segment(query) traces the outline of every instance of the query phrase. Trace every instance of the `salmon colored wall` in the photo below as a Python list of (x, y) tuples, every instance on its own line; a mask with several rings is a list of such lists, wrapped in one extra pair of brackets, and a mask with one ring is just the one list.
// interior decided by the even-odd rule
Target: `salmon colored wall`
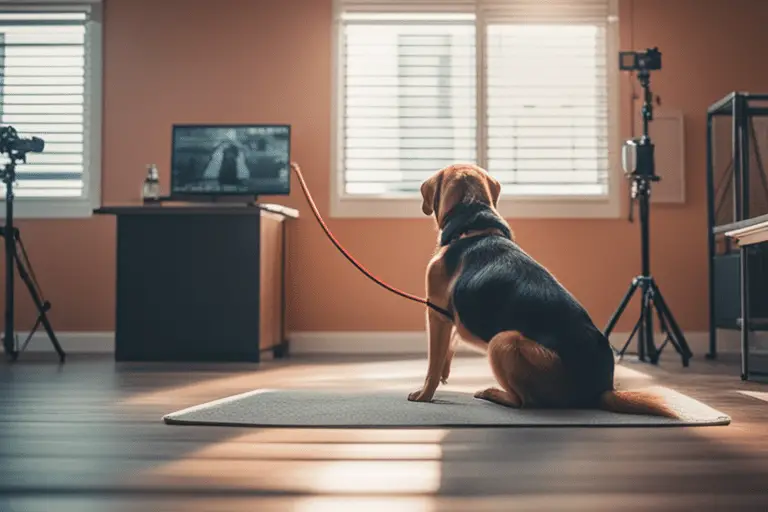
[[(103, 202), (107, 204), (136, 200), (146, 163), (159, 163), (163, 180), (167, 185), (170, 125), (175, 122), (289, 122), (294, 128), (294, 159), (301, 163), (321, 212), (329, 211), (331, 84), (331, 0), (231, 0), (219, 3), (208, 0), (106, 0), (105, 17)], [(687, 204), (674, 206), (654, 205), (652, 212), (652, 268), (684, 330), (706, 329), (705, 111), (709, 104), (734, 89), (768, 92), (768, 67), (760, 65), (768, 50), (764, 19), (768, 19), (768, 2), (756, 0), (621, 0), (621, 47), (639, 49), (658, 44), (664, 55), (664, 70), (653, 75), (653, 85), (666, 107), (680, 109), (686, 114)], [(344, 330), (422, 330), (424, 309), (374, 286), (345, 261), (325, 239), (294, 182), (294, 194), (282, 202), (300, 209), (302, 216), (290, 228), (289, 299), (290, 329), (301, 331)], [(54, 306), (51, 315), (56, 331), (108, 331), (113, 329), (115, 288), (115, 219), (97, 217), (83, 220), (28, 220), (19, 223), (41, 285)], [(550, 269), (584, 303), (602, 328), (639, 267), (638, 225), (622, 220), (510, 220), (523, 246)], [(434, 245), (435, 232), (431, 219), (415, 220), (328, 220), (331, 228), (346, 247), (379, 276), (408, 291), (423, 294), (423, 271)], [(33, 308), (24, 290), (18, 290), (18, 330), (28, 330), (33, 320)], [(627, 137), (632, 114), (640, 105), (630, 108), (629, 80), (623, 76), (622, 126)], [(617, 329), (629, 330), (631, 314)]]

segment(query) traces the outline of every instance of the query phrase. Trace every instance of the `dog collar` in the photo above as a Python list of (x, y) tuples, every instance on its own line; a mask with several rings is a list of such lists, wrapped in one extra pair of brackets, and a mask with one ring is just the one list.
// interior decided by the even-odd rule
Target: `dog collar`
[(477, 236), (500, 236), (512, 240), (511, 230), (508, 225), (490, 206), (483, 203), (475, 202), (473, 203), (462, 203), (457, 205), (447, 213), (444, 219), (444, 225), (440, 235), (440, 245), (445, 246), (449, 245), (468, 233), (474, 231), (481, 231), (496, 230), (500, 233), (489, 233)]

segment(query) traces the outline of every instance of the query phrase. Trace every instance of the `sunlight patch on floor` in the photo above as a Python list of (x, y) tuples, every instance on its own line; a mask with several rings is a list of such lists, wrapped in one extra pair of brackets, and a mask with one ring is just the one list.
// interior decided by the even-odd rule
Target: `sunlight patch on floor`
[(191, 400), (196, 400), (202, 396), (213, 397), (224, 397), (245, 391), (279, 382), (303, 371), (316, 371), (316, 368), (306, 365), (297, 365), (283, 368), (267, 369), (256, 369), (252, 372), (246, 373), (239, 372), (233, 375), (211, 378), (185, 385), (172, 387), (150, 392), (137, 394), (121, 401), (122, 405), (142, 405), (187, 403)]
[(353, 494), (366, 493), (400, 494), (415, 493), (435, 493), (440, 489), (441, 477), (441, 461), (400, 462), (382, 461), (360, 462), (341, 461), (321, 464), (308, 478), (307, 485), (310, 491), (328, 493), (349, 493)]
[[(379, 443), (375, 441), (336, 443), (249, 443), (239, 441), (217, 443), (195, 452), (194, 459), (219, 459), (278, 460), (433, 460), (439, 460), (442, 454), (438, 444), (428, 443)], [(297, 437), (296, 430), (292, 436)]]
[[(326, 388), (385, 389), (401, 391), (406, 395), (416, 390), (423, 384), (426, 372), (426, 360), (416, 360), (360, 362), (314, 365), (305, 361), (277, 368), (261, 368), (245, 373), (239, 372), (229, 376), (219, 376), (193, 383), (135, 395), (122, 401), (122, 405), (169, 405), (176, 408), (223, 398), (259, 389), (300, 388), (315, 388), (320, 385)], [(470, 393), (496, 385), (488, 364), (484, 358), (471, 356), (456, 356), (447, 385), (441, 385), (438, 390), (466, 392)], [(616, 366), (615, 376), (618, 384), (652, 380), (652, 376), (622, 364)]]
[(171, 485), (175, 482), (184, 482), (184, 486), (195, 485), (228, 488), (254, 488), (286, 491), (349, 494), (372, 493), (392, 494), (407, 493), (432, 493), (439, 490), (443, 454), (441, 444), (449, 432), (444, 429), (353, 430), (333, 429), (326, 430), (300, 429), (303, 442), (297, 442), (297, 429), (267, 429), (234, 437), (191, 452), (180, 459), (145, 471), (139, 478), (144, 485)]
[(626, 363), (621, 363), (616, 366), (615, 374), (616, 378), (626, 379), (649, 380), (653, 380), (652, 376), (635, 369), (628, 367)]
[(744, 395), (761, 400), (765, 402), (768, 402), (768, 392), (761, 392), (745, 390), (739, 390), (738, 392)]
[(276, 460), (184, 459), (142, 472), (132, 484), (154, 489), (172, 491), (179, 486), (186, 488), (204, 488), (212, 492), (218, 490), (254, 489), (295, 493), (371, 494), (434, 493), (440, 489), (442, 461), (358, 460), (350, 461)]
[[(304, 388), (321, 386), (328, 387), (344, 387), (352, 385), (356, 388), (379, 389), (384, 387), (409, 393), (423, 384), (426, 371), (426, 359), (420, 360), (360, 362), (314, 365), (306, 361), (277, 368), (256, 369), (252, 372), (216, 377), (189, 384), (136, 395), (121, 401), (122, 405), (143, 405), (188, 404), (206, 397), (203, 402), (264, 388)], [(449, 382), (477, 390), (481, 385), (493, 385), (493, 378), (486, 360), (476, 357), (456, 357)]]
[(291, 512), (390, 512), (394, 511), (401, 512), (432, 512), (436, 510), (436, 504), (434, 499), (425, 497), (413, 498), (347, 498), (325, 497), (301, 498), (291, 506)]

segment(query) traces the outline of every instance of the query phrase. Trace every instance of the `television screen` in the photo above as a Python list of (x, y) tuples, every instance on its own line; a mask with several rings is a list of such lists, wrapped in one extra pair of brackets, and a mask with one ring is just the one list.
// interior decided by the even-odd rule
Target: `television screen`
[(171, 192), (177, 195), (195, 194), (216, 195), (287, 195), (290, 191), (290, 125), (174, 125), (173, 133)]

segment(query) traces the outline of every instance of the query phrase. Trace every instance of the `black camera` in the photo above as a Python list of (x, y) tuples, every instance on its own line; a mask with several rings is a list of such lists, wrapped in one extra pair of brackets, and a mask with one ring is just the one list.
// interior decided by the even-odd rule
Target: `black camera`
[(43, 139), (37, 137), (23, 138), (19, 136), (15, 128), (10, 126), (0, 127), (0, 153), (6, 153), (13, 156), (18, 156), (22, 157), (28, 153), (41, 153), (44, 149), (45, 143)]
[(621, 71), (652, 71), (661, 69), (661, 53), (657, 47), (653, 47), (643, 52), (627, 51), (619, 53), (619, 66)]

